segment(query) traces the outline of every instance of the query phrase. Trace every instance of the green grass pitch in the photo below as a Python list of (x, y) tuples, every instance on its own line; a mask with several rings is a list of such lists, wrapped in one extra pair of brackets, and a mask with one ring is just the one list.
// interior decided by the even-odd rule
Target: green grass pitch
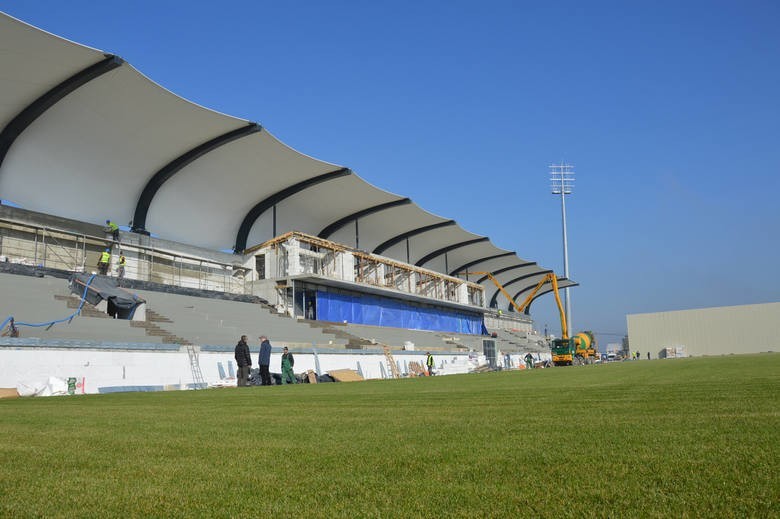
[(780, 517), (780, 354), (762, 354), (707, 358), (625, 362), (593, 366), (351, 383), (0, 400), (0, 517), (705, 517)]

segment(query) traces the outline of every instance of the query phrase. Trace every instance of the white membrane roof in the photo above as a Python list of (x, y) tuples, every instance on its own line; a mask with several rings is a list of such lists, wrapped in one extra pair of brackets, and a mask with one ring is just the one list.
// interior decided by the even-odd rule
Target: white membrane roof
[[(244, 249), (292, 230), (323, 237), (353, 247), (448, 274), (471, 263), (463, 272), (507, 270), (496, 276), (520, 302), (547, 270), (494, 245), (485, 237), (468, 232), (446, 217), (434, 216), (405, 197), (374, 187), (345, 166), (316, 160), (285, 145), (259, 124), (213, 111), (181, 98), (152, 81), (121, 58), (63, 39), (0, 12), (0, 197), (32, 210), (94, 223), (111, 220), (160, 237), (212, 249)], [(489, 280), (484, 281), (488, 303), (498, 288)], [(502, 308), (509, 304), (500, 293), (495, 303)], [(468, 275), (472, 282), (483, 276)], [(566, 279), (560, 286), (575, 285)]]

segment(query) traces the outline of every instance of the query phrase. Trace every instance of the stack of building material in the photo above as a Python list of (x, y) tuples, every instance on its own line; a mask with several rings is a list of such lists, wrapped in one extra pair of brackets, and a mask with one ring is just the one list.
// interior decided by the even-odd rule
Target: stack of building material
[(328, 375), (338, 382), (362, 381), (365, 379), (359, 374), (355, 370), (346, 369), (340, 369), (336, 370), (332, 370), (328, 371)]

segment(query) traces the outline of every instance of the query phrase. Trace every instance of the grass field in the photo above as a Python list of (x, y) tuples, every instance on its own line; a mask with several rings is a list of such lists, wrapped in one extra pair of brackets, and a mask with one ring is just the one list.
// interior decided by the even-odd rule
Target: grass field
[(767, 354), (698, 359), (627, 362), (596, 366), (385, 381), (155, 393), (134, 393), (34, 399), (0, 400), (0, 516), (154, 517), (436, 517), (780, 517), (780, 354)]

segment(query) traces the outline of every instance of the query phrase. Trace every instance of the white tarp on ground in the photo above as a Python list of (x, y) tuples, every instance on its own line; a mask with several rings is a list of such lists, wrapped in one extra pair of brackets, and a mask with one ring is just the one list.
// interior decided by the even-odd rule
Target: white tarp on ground
[(33, 396), (43, 397), (48, 396), (60, 396), (68, 394), (68, 385), (66, 380), (56, 377), (51, 376), (46, 380), (28, 381), (30, 380), (19, 381), (16, 386), (17, 391), (20, 397)]

